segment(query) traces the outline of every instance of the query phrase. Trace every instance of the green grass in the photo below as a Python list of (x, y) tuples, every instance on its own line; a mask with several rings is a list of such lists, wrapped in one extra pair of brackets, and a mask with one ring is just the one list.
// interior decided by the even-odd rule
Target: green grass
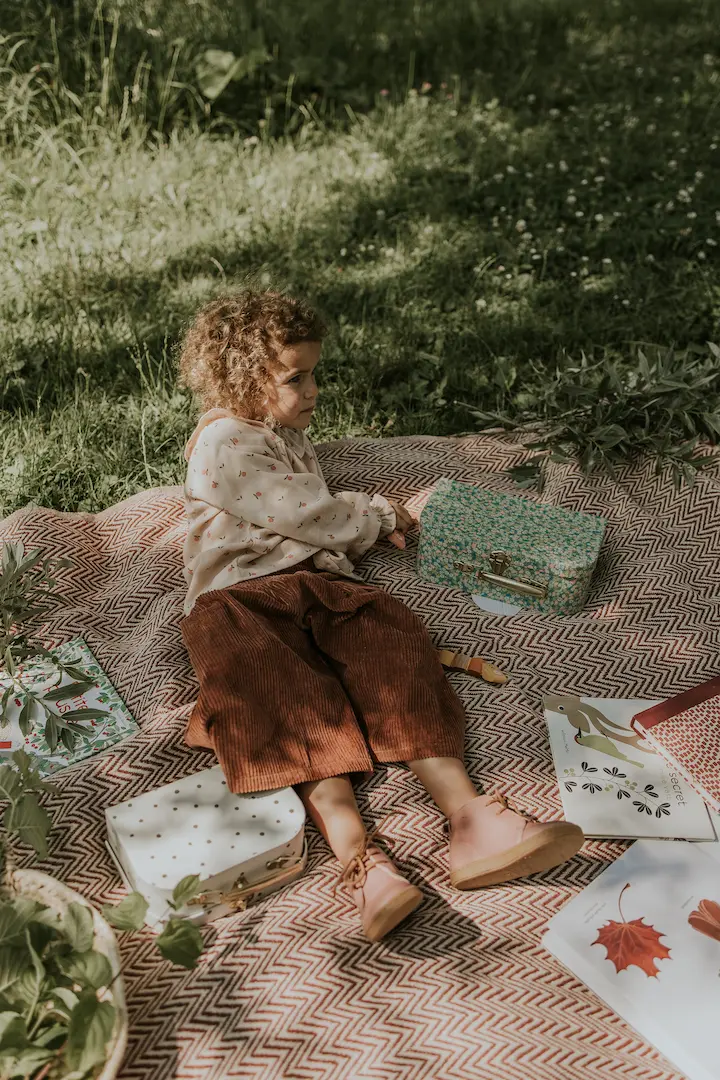
[[(720, 21), (715, 3), (588, 0), (572, 5), (549, 0), (487, 8), (464, 1), (446, 23), (423, 7), (427, 23), (412, 29), (406, 3), (363, 9), (364, 67), (337, 21), (306, 19), (255, 77), (229, 86), (203, 118), (198, 88), (177, 77), (160, 116), (160, 92), (146, 90), (143, 115), (122, 114), (123, 72), (137, 68), (136, 39), (119, 33), (100, 111), (101, 85), (90, 79), (76, 102), (60, 93), (58, 70), (70, 90), (83, 65), (56, 62), (56, 86), (25, 100), (20, 93), (21, 51), (0, 78), (5, 145), (0, 163), (0, 397), (1, 516), (31, 500), (63, 510), (97, 510), (142, 488), (183, 480), (182, 447), (194, 423), (194, 404), (174, 386), (174, 348), (193, 311), (206, 299), (247, 279), (300, 291), (322, 307), (332, 326), (323, 361), (324, 402), (312, 434), (317, 438), (469, 430), (475, 421), (463, 404), (527, 416), (558, 363), (572, 384), (572, 359), (584, 353), (632, 371), (637, 344), (692, 346), (718, 339), (720, 211)], [(191, 77), (193, 51), (209, 44), (238, 51), (229, 26), (215, 39), (203, 23), (203, 36), (177, 53)], [(391, 47), (381, 47), (369, 16), (397, 21)], [(267, 114), (267, 88), (281, 83), (286, 107)], [(459, 12), (476, 35), (459, 32)], [(182, 18), (180, 3), (165, 8)]]

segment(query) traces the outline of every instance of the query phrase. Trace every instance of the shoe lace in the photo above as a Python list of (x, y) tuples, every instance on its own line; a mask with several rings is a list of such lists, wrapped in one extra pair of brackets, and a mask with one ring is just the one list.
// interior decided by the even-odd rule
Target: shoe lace
[(490, 795), (488, 805), (492, 803), (498, 803), (502, 808), (501, 812), (506, 809), (517, 814), (530, 821), (538, 821), (536, 817), (512, 804), (504, 794), (496, 791)]
[(362, 888), (367, 877), (368, 870), (373, 864), (373, 855), (366, 849), (377, 840), (387, 843), (388, 839), (381, 832), (392, 814), (388, 814), (371, 832), (366, 832), (360, 847), (340, 873), (332, 887), (331, 894), (335, 896), (337, 889), (342, 885), (348, 885), (352, 888)]

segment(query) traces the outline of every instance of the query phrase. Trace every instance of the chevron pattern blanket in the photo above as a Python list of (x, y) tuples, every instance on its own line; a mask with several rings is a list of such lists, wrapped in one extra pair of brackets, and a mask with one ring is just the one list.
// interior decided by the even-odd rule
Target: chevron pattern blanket
[[(450, 890), (440, 815), (403, 766), (382, 769), (359, 788), (359, 803), (369, 825), (392, 813), (386, 827), (396, 859), (425, 891), (426, 902), (385, 944), (367, 944), (344, 898), (330, 895), (338, 868), (321, 838), (309, 826), (310, 856), (306, 875), (284, 892), (206, 929), (207, 950), (196, 970), (186, 973), (160, 961), (149, 935), (122, 942), (132, 1027), (123, 1080), (222, 1080), (230, 1077), (251, 1080), (390, 1080), (608, 1080), (678, 1080), (674, 1070), (539, 945), (545, 922), (623, 850), (621, 843), (589, 842), (571, 863), (532, 880), (468, 894)], [(546, 820), (562, 814), (539, 702), (549, 691), (651, 698), (669, 696), (718, 674), (720, 643), (720, 470), (710, 471), (679, 493), (649, 466), (623, 469), (617, 478), (584, 479), (571, 466), (553, 465), (542, 498), (556, 505), (603, 514), (610, 523), (589, 604), (583, 614), (563, 619), (527, 612), (509, 619), (484, 613), (458, 592), (420, 582), (414, 574), (415, 541), (403, 552), (377, 548), (362, 563), (361, 573), (402, 599), (424, 619), (436, 644), (485, 655), (511, 676), (507, 686), (494, 687), (458, 672), (449, 675), (468, 709), (467, 762), (474, 778)], [(186, 748), (181, 737), (197, 688), (178, 630), (185, 587), (181, 572), (182, 488), (146, 490), (98, 514), (60, 513), (29, 505), (0, 522), (0, 541), (16, 540), (75, 561), (59, 582), (65, 599), (44, 626), (45, 640), (57, 642), (82, 634), (123, 695), (143, 730), (120, 751), (59, 777), (49, 806), (57, 822), (50, 859), (42, 866), (99, 904), (121, 899), (122, 891), (104, 846), (103, 808), (212, 764), (209, 753)], [(506, 436), (345, 441), (325, 445), (319, 452), (331, 488), (377, 490), (420, 507), (438, 476), (472, 481), (499, 492), (513, 490), (503, 470), (523, 459), (522, 448)]]

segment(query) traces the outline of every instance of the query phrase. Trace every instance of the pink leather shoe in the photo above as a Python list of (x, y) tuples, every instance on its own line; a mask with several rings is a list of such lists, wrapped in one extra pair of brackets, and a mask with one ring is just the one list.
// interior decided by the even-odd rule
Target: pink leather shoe
[(342, 884), (360, 911), (365, 934), (369, 941), (379, 941), (422, 903), (423, 894), (398, 872), (390, 859), (372, 840), (377, 834), (377, 830), (365, 838), (364, 845), (343, 870), (335, 886)]
[(554, 867), (572, 857), (584, 843), (584, 835), (579, 826), (568, 822), (541, 823), (521, 812), (514, 810), (502, 794), (476, 796), (450, 817), (450, 840), (449, 857), (451, 884), (460, 890), (473, 889), (505, 882)]

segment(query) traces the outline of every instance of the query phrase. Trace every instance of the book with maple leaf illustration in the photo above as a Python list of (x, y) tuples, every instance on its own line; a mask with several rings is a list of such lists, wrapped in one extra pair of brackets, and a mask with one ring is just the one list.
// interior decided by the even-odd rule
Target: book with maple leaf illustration
[(706, 854), (711, 844), (672, 843), (638, 840), (551, 920), (542, 944), (642, 1037), (655, 1047), (690, 1080), (718, 1080), (720, 1074), (716, 1029), (720, 1008), (720, 864)]
[(655, 700), (581, 697), (570, 694), (546, 694), (543, 701), (551, 748), (566, 819), (577, 823), (588, 837), (628, 839), (677, 839), (715, 841), (716, 835), (705, 801), (632, 726), (632, 716), (659, 703)]
[[(115, 748), (138, 731), (139, 727), (127, 706), (83, 638), (76, 637), (49, 651), (93, 684), (76, 697), (51, 696), (45, 699), (45, 705), (60, 717), (63, 713), (88, 710), (88, 718), (82, 722), (83, 732), (78, 733), (72, 750), (59, 742), (52, 750), (45, 737), (46, 716), (39, 706), (33, 706), (30, 729), (24, 735), (20, 726), (24, 698), (16, 694), (8, 697), (7, 722), (0, 730), (0, 760), (18, 749), (23, 749), (32, 756), (41, 776), (45, 777)], [(65, 671), (59, 679), (57, 669), (40, 659), (30, 659), (16, 667), (23, 683), (41, 698), (52, 689), (59, 690), (78, 681)], [(0, 670), (0, 696), (9, 684), (8, 673)], [(78, 722), (83, 718), (76, 716)]]

